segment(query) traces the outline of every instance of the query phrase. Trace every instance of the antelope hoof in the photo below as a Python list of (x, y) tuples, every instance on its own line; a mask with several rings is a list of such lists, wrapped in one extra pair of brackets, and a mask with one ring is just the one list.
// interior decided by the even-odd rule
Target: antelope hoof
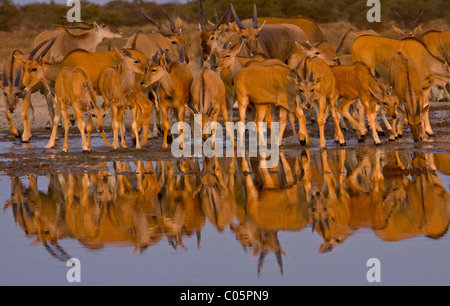
[(395, 138), (389, 138), (390, 143), (391, 142), (394, 142), (396, 140), (396, 136)]
[(397, 139), (402, 139), (403, 138), (402, 134), (398, 134)]
[(19, 133), (18, 135), (13, 135), (16, 137), (14, 138), (21, 139), (22, 139), (22, 135)]
[(82, 152), (85, 153), (91, 153), (92, 151), (92, 149), (83, 149)]
[(307, 145), (306, 144), (306, 139), (304, 140), (300, 140), (300, 144), (303, 146)]
[(436, 138), (436, 134), (432, 133), (430, 133), (426, 132), (426, 133), (428, 136), (428, 137), (432, 138)]
[(342, 142), (344, 143), (340, 143), (341, 148), (342, 147), (346, 146), (346, 142)]
[(386, 135), (384, 131), (379, 131), (377, 132), (378, 136), (385, 136)]
[(29, 140), (23, 140), (22, 138), (21, 143), (25, 143), (26, 144), (30, 142)]

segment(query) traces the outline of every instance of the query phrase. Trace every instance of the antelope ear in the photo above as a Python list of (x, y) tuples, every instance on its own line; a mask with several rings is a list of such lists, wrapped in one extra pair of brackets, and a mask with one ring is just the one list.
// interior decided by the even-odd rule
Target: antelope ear
[(258, 27), (258, 32), (256, 33), (259, 33), (262, 29), (264, 26), (266, 22), (266, 21), (265, 19), (262, 25)]
[(119, 51), (116, 46), (115, 49), (115, 50), (117, 54), (118, 54), (121, 59), (125, 59), (125, 57), (123, 53), (124, 52)]
[(199, 22), (198, 27), (200, 32), (204, 31), (202, 29), (202, 28), (201, 24)]
[(214, 23), (209, 20), (207, 20), (207, 22), (210, 26), (214, 27), (216, 25)]
[(298, 81), (294, 78), (289, 76), (287, 76), (288, 80), (295, 85), (298, 85)]
[(295, 40), (295, 45), (296, 45), (298, 49), (304, 52), (306, 51), (304, 47), (299, 43), (296, 41)]
[(99, 29), (100, 27), (94, 20), (93, 24), (95, 28)]
[(423, 108), (421, 111), (421, 114), (420, 115), (422, 116), (427, 112), (429, 108), (429, 104), (424, 107)]
[(422, 30), (422, 26), (420, 25), (414, 29), (412, 33), (413, 33), (413, 37), (414, 36), (419, 32)]
[(392, 27), (394, 30), (396, 32), (401, 35), (402, 34), (402, 30), (401, 30), (395, 26), (393, 24)]
[(322, 80), (323, 76), (324, 75), (322, 75), (318, 77), (312, 82), (315, 84), (317, 84)]
[(13, 55), (15, 59), (23, 63), (24, 64), (26, 63), (27, 59), (21, 56)]

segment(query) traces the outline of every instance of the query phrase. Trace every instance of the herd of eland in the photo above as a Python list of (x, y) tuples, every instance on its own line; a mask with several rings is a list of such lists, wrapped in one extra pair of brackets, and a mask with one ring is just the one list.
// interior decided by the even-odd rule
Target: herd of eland
[[(363, 142), (367, 132), (366, 117), (375, 145), (382, 144), (378, 134), (383, 131), (378, 121), (378, 115), (390, 132), (389, 142), (402, 136), (403, 125), (407, 123), (415, 141), (426, 141), (435, 135), (430, 124), (429, 103), (433, 90), (450, 91), (450, 31), (429, 31), (419, 37), (421, 12), (409, 29), (397, 11), (401, 26), (392, 28), (400, 35), (397, 39), (384, 37), (372, 30), (359, 32), (352, 29), (346, 32), (336, 51), (314, 21), (305, 17), (286, 18), (258, 17), (256, 4), (253, 8), (253, 19), (241, 20), (232, 3), (220, 17), (214, 7), (215, 22), (207, 21), (201, 0), (199, 30), (188, 38), (166, 11), (169, 27), (140, 9), (145, 18), (158, 29), (150, 33), (137, 30), (120, 49), (97, 52), (97, 46), (105, 39), (122, 38), (122, 33), (104, 24), (82, 22), (74, 26), (59, 26), (41, 33), (35, 39), (29, 53), (14, 49), (4, 64), (0, 88), (4, 95), (6, 117), (13, 135), (25, 142), (29, 142), (31, 137), (32, 93), (40, 93), (45, 96), (53, 129), (46, 148), (55, 148), (60, 118), (64, 118), (65, 138), (62, 150), (68, 152), (69, 111), (74, 114), (82, 137), (82, 151), (91, 151), (90, 139), (94, 126), (101, 135), (106, 147), (111, 146), (105, 134), (104, 118), (109, 111), (112, 121), (113, 140), (112, 148), (127, 147), (125, 139), (124, 114), (128, 109), (131, 113), (132, 137), (138, 149), (148, 142), (151, 124), (153, 120), (153, 135), (163, 132), (163, 148), (167, 148), (170, 129), (170, 110), (177, 121), (184, 122), (186, 114), (201, 115), (204, 121), (217, 122), (220, 114), (224, 122), (233, 122), (233, 109), (237, 109), (239, 123), (252, 119), (255, 123), (279, 121), (279, 144), (281, 144), (288, 119), (301, 145), (311, 144), (306, 125), (306, 115), (311, 115), (311, 122), (317, 122), (320, 138), (320, 148), (326, 148), (325, 127), (330, 111), (334, 125), (334, 140), (342, 146), (346, 144), (345, 133), (347, 122), (357, 133), (358, 141)], [(14, 125), (12, 115), (23, 100), (22, 114), (23, 126), (22, 134)], [(241, 137), (245, 131), (240, 123), (237, 133)]]

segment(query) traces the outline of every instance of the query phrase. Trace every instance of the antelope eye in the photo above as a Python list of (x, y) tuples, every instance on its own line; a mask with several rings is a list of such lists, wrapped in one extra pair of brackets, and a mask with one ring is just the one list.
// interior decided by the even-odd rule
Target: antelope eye
[(96, 115), (94, 114), (90, 115), (94, 118), (96, 118)]
[(103, 117), (104, 119), (106, 116), (106, 114), (104, 114)]
[(171, 41), (172, 44), (176, 44), (176, 42), (175, 41)]
[(135, 61), (133, 62), (135, 63), (139, 63), (139, 61), (137, 60)]
[(150, 71), (152, 72), (157, 72), (157, 69), (155, 68)]
[(312, 91), (310, 92), (314, 92), (314, 88), (310, 90)]
[(227, 55), (224, 57), (228, 58), (232, 55)]
[(37, 68), (32, 68), (31, 71), (33, 72), (37, 71)]
[(319, 55), (320, 55), (320, 52), (317, 52), (314, 54)]
[(214, 37), (211, 37), (210, 40), (214, 40)]

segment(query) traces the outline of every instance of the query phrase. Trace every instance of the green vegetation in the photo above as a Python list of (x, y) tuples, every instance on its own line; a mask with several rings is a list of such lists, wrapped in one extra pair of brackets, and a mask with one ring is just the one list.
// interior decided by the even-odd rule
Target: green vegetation
[[(276, 0), (234, 0), (233, 3), (241, 19), (252, 17), (253, 2), (257, 4), (259, 16), (290, 17), (301, 15), (309, 17), (319, 23), (327, 23), (341, 21), (350, 23), (360, 28), (376, 28), (380, 24), (369, 24), (366, 19), (366, 13), (369, 8), (366, 5), (366, 0)], [(8, 31), (19, 28), (26, 28), (41, 29), (48, 28), (56, 24), (64, 24), (64, 19), (60, 16), (65, 16), (69, 8), (65, 5), (36, 3), (22, 6), (15, 5), (9, 0), (0, 0), (0, 31)], [(164, 19), (163, 13), (155, 2), (145, 2), (141, 0), (134, 0), (133, 2), (121, 1), (112, 1), (102, 6), (84, 1), (81, 2), (82, 13), (82, 20), (103, 22), (115, 27), (124, 26), (142, 26), (148, 23), (139, 12), (138, 5), (157, 19)], [(437, 19), (446, 19), (450, 14), (450, 0), (381, 0), (383, 22), (397, 19), (393, 11), (395, 9), (403, 16), (407, 25), (411, 23), (423, 9), (424, 12), (421, 21), (425, 22)], [(177, 16), (188, 23), (198, 23), (199, 2), (195, 0), (184, 4), (171, 3), (160, 5), (173, 16)], [(231, 0), (204, 0), (205, 16), (213, 20), (213, 1), (216, 5), (219, 14), (223, 13)]]

